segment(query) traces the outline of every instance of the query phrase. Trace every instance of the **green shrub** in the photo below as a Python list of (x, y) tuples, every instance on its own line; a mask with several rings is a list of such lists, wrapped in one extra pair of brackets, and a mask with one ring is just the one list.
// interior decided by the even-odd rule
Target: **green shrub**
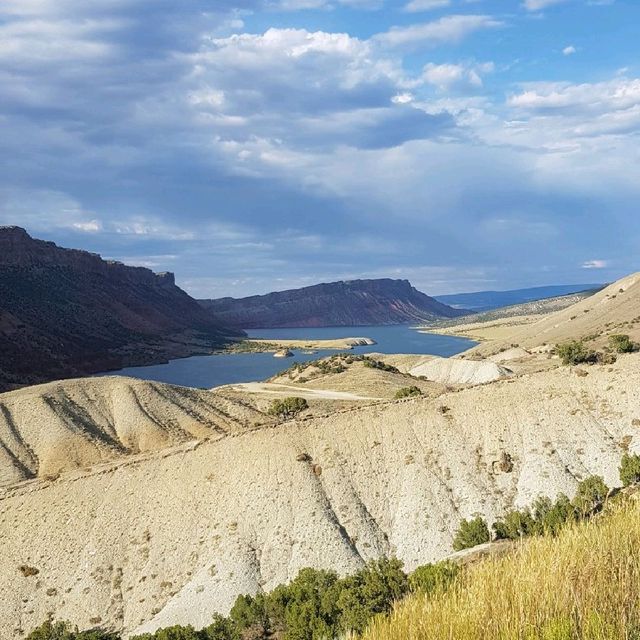
[(404, 387), (400, 389), (395, 393), (394, 398), (397, 399), (401, 399), (411, 397), (416, 397), (424, 395), (419, 387), (415, 386), (410, 386), (408, 387)]
[(622, 458), (620, 469), (620, 479), (625, 487), (640, 482), (640, 455), (625, 453)]
[(320, 640), (334, 636), (339, 620), (339, 611), (337, 603), (339, 591), (337, 587), (339, 580), (335, 572), (306, 568), (301, 570), (295, 580), (288, 585), (276, 588), (268, 597), (268, 608), (272, 622), (272, 627), (284, 633), (283, 638), (287, 640)]
[(402, 570), (402, 562), (396, 559), (381, 558), (369, 562), (366, 567), (357, 573), (342, 580), (338, 602), (338, 606), (340, 610), (340, 627), (343, 632), (354, 632), (361, 633), (375, 615), (389, 612), (395, 601), (403, 597), (408, 592), (408, 582), (406, 574)]
[(594, 475), (587, 478), (579, 483), (575, 498), (574, 497), (573, 504), (580, 517), (586, 517), (600, 510), (604, 503), (609, 492), (608, 488), (604, 481), (603, 477)]
[(486, 543), (491, 541), (491, 535), (486, 522), (482, 517), (478, 516), (471, 520), (462, 519), (459, 528), (454, 538), (453, 545), (454, 550), (458, 551)]
[(363, 361), (363, 365), (368, 368), (378, 369), (383, 371), (395, 373), (399, 373), (399, 371), (396, 367), (387, 364), (381, 361), (365, 357)]
[(230, 612), (229, 617), (232, 623), (238, 631), (243, 632), (249, 631), (257, 638), (267, 635), (270, 630), (270, 626), (266, 608), (266, 597), (264, 593), (259, 593), (254, 596), (248, 595), (242, 595), (238, 596)]
[(575, 340), (556, 345), (554, 350), (555, 354), (559, 356), (564, 365), (575, 365), (583, 363), (593, 363), (597, 361), (597, 354), (586, 347), (583, 341), (578, 341)]
[(629, 335), (623, 334), (609, 335), (609, 345), (612, 350), (618, 353), (629, 353), (637, 350), (637, 345), (631, 341)]
[(409, 577), (409, 586), (412, 592), (419, 592), (428, 595), (446, 589), (453, 581), (460, 571), (460, 567), (456, 563), (449, 561), (444, 561), (436, 563), (424, 565), (417, 568)]
[(213, 623), (201, 631), (201, 640), (242, 640), (241, 634), (233, 623), (230, 618), (226, 618), (219, 614), (215, 614), (213, 618)]
[(532, 535), (537, 532), (538, 528), (534, 519), (529, 509), (525, 509), (521, 511), (513, 510), (508, 512), (502, 520), (498, 520), (493, 525), (496, 539), (508, 539), (515, 540), (523, 537)]
[(68, 622), (61, 621), (56, 622), (49, 619), (29, 633), (25, 640), (119, 640), (119, 636), (115, 633), (105, 631), (98, 629), (94, 629), (80, 632)]
[(277, 416), (281, 418), (291, 418), (308, 408), (308, 403), (306, 399), (299, 397), (288, 397), (281, 400), (273, 400), (267, 414)]
[(150, 633), (132, 638), (132, 640), (203, 640), (204, 636), (203, 631), (197, 631), (190, 625), (183, 626), (181, 625), (174, 625), (174, 626), (158, 629), (155, 633), (151, 634)]
[(557, 497), (554, 503), (549, 497), (540, 497), (534, 501), (532, 508), (532, 512), (536, 527), (536, 533), (543, 534), (557, 535), (563, 526), (568, 522), (575, 521), (577, 516), (575, 508), (571, 501), (566, 495), (561, 493)]

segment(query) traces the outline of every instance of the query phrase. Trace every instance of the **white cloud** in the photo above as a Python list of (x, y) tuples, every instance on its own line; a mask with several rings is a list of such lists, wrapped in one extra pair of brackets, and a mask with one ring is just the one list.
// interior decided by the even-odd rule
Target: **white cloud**
[(421, 44), (427, 46), (435, 46), (446, 43), (457, 43), (476, 31), (503, 26), (503, 22), (487, 15), (450, 15), (431, 22), (416, 24), (405, 27), (392, 27), (389, 31), (374, 36), (373, 40), (389, 46), (401, 46)]
[(572, 45), (570, 45), (565, 47), (562, 51), (563, 55), (568, 56), (575, 54), (577, 51), (576, 47)]
[(411, 103), (414, 99), (414, 95), (408, 92), (405, 92), (394, 95), (391, 100), (393, 104), (406, 104)]
[(96, 219), (88, 220), (88, 221), (72, 223), (73, 228), (83, 232), (90, 233), (96, 233), (101, 231), (103, 227), (102, 222)]
[[(569, 265), (574, 276), (586, 254), (609, 255), (616, 229), (633, 227), (639, 184), (640, 80), (612, 76), (611, 81), (591, 84), (527, 83), (505, 102), (495, 100), (496, 91), (482, 92), (482, 79), (492, 65), (436, 57), (416, 75), (414, 59), (404, 61), (401, 46), (452, 44), (479, 30), (499, 27), (497, 17), (460, 15), (394, 29), (367, 40), (344, 33), (272, 28), (263, 33), (231, 33), (245, 28), (234, 10), (211, 18), (181, 11), (200, 2), (157, 0), (172, 16), (146, 12), (152, 0), (3, 0), (0, 11), (25, 9), (18, 24), (0, 27), (0, 78), (5, 108), (0, 119), (4, 166), (1, 184), (28, 185), (0, 208), (0, 222), (22, 224), (56, 240), (84, 233), (92, 249), (108, 242), (108, 254), (161, 262), (176, 250), (175, 268), (186, 278), (205, 278), (215, 270), (221, 296), (241, 281), (273, 283), (275, 275), (292, 269), (313, 281), (334, 272), (337, 278), (352, 271), (417, 274), (424, 257), (424, 238), (430, 238), (430, 264), (490, 264), (497, 256), (535, 255), (535, 263)], [(353, 246), (372, 254), (381, 237), (389, 240), (372, 265), (361, 267)], [(246, 233), (210, 226), (214, 221), (241, 224)], [(621, 256), (638, 239), (619, 238)], [(284, 240), (282, 228), (305, 226)], [(598, 217), (612, 222), (589, 233)], [(404, 0), (397, 7), (435, 4)], [(260, 0), (245, 0), (242, 6), (255, 10)], [(239, 2), (217, 0), (213, 5), (230, 7)], [(372, 230), (368, 245), (361, 236), (363, 228)], [(37, 192), (41, 183), (58, 191)], [(467, 228), (477, 229), (479, 237), (469, 238)], [(453, 276), (443, 274), (442, 290)], [(119, 6), (135, 7), (120, 15)]]
[(123, 27), (123, 21), (111, 19), (92, 19), (75, 21), (66, 19), (53, 20), (30, 19), (11, 21), (0, 25), (0, 60), (12, 67), (19, 68), (30, 62), (37, 62), (46, 64), (57, 63), (69, 60), (99, 60), (115, 53), (115, 46), (105, 40), (105, 36)]
[(424, 12), (448, 6), (451, 4), (451, 0), (411, 0), (404, 8), (405, 11), (410, 12)]
[(444, 91), (448, 90), (454, 87), (462, 87), (478, 88), (482, 86), (482, 74), (488, 73), (494, 70), (494, 65), (490, 63), (466, 65), (462, 64), (439, 64), (428, 63), (424, 68), (422, 76), (427, 83), (436, 86), (439, 90)]
[(524, 3), (525, 8), (530, 11), (540, 11), (548, 7), (559, 4), (569, 1), (570, 0), (525, 0)]
[[(248, 170), (256, 156), (267, 158), (270, 164), (283, 161), (282, 149), (291, 144), (324, 148), (341, 144), (369, 147), (392, 146), (406, 141), (433, 135), (443, 127), (452, 127), (453, 121), (446, 116), (406, 107), (414, 98), (411, 90), (424, 84), (423, 79), (407, 77), (400, 59), (366, 41), (342, 33), (310, 32), (303, 29), (270, 29), (262, 34), (238, 34), (223, 38), (210, 38), (200, 51), (186, 58), (192, 66), (190, 81), (197, 86), (188, 92), (189, 105), (203, 129), (213, 131), (225, 153), (233, 152), (243, 172)], [(269, 143), (268, 152), (261, 148), (258, 138)]]
[(640, 78), (633, 79), (619, 77), (607, 82), (574, 84), (566, 83), (534, 83), (527, 85), (524, 92), (509, 97), (507, 104), (513, 108), (534, 113), (543, 113), (547, 114), (564, 112), (570, 117), (582, 117), (586, 114), (605, 117), (614, 114), (620, 115), (626, 112), (633, 115), (640, 106)]
[(609, 262), (605, 260), (597, 259), (592, 259), (594, 260), (589, 260), (583, 263), (581, 266), (582, 269), (603, 269), (609, 267)]

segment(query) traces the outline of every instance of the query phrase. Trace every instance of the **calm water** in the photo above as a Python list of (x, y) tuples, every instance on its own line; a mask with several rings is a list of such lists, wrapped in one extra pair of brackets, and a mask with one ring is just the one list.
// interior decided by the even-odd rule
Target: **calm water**
[[(209, 388), (225, 384), (262, 380), (268, 378), (289, 367), (295, 362), (303, 362), (338, 353), (336, 350), (320, 350), (313, 354), (306, 354), (296, 351), (294, 357), (279, 359), (268, 353), (251, 353), (198, 356), (174, 360), (164, 364), (140, 367), (132, 367), (102, 375), (122, 375), (192, 387)], [(352, 353), (407, 353), (452, 356), (474, 346), (474, 341), (456, 337), (420, 333), (403, 324), (394, 326), (340, 327), (305, 329), (267, 329), (246, 331), (250, 337), (270, 339), (325, 339), (347, 337), (369, 337), (376, 341), (377, 345), (353, 348)]]

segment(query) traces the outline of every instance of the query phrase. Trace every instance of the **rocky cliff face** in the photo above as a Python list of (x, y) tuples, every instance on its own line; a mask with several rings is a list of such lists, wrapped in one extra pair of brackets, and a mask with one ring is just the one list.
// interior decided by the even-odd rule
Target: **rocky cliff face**
[(203, 306), (213, 312), (222, 321), (232, 326), (246, 328), (347, 326), (400, 324), (461, 316), (469, 312), (445, 305), (417, 290), (407, 280), (378, 279), (336, 282), (241, 299), (227, 298), (200, 301)]
[(103, 260), (98, 255), (83, 251), (63, 249), (52, 243), (32, 239), (24, 229), (16, 227), (0, 227), (0, 391), (17, 386), (139, 364), (146, 364), (206, 351), (222, 343), (226, 336), (239, 333), (226, 328), (176, 285), (172, 274), (156, 274), (149, 270)]

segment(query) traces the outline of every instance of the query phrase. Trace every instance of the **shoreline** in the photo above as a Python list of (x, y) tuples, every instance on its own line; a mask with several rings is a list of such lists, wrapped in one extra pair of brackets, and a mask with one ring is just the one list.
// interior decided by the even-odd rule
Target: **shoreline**
[(372, 346), (377, 344), (375, 340), (365, 337), (300, 340), (298, 339), (268, 339), (254, 338), (244, 339), (227, 346), (218, 353), (232, 354), (237, 353), (275, 353), (280, 351), (297, 350), (311, 352), (326, 350), (351, 350), (359, 346)]
[(452, 326), (442, 327), (417, 327), (418, 333), (429, 333), (446, 336), (465, 338), (481, 343), (497, 340), (507, 340), (514, 336), (519, 330), (538, 321), (543, 316), (537, 315), (525, 315), (521, 316), (513, 316), (480, 322), (471, 322)]

